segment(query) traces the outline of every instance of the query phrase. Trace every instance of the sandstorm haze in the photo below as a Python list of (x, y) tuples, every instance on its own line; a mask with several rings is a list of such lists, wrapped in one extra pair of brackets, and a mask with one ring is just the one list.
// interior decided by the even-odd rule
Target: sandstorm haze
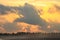
[[(45, 0), (5, 0), (5, 1), (4, 0), (0, 0), (0, 33), (13, 33), (14, 32), (14, 33), (17, 33), (17, 32), (43, 32), (44, 33), (44, 32), (47, 32), (48, 33), (48, 32), (60, 32), (60, 4), (59, 3), (60, 1), (59, 0), (47, 0), (45, 1)], [(46, 2), (47, 1), (47, 2)]]

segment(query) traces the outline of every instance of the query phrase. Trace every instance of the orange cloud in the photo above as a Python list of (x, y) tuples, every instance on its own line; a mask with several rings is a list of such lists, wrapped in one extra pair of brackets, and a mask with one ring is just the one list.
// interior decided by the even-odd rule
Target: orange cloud
[(6, 33), (6, 30), (2, 27), (0, 27), (0, 33)]
[(21, 29), (21, 30), (18, 31), (22, 32), (26, 32), (29, 31), (25, 28), (28, 28), (30, 25), (26, 23), (22, 22), (17, 22), (17, 27)]
[(3, 18), (0, 17), (0, 25), (3, 24), (5, 24), (7, 21)]
[(39, 32), (39, 28), (38, 30), (39, 26), (37, 25), (31, 25), (30, 30), (30, 32)]
[[(7, 13), (9, 14), (1, 15), (0, 16), (0, 20), (2, 18), (3, 19), (4, 19), (5, 22), (5, 20), (11, 23), (18, 18), (24, 17), (21, 15), (21, 16), (15, 13)], [(4, 22), (3, 21), (3, 20), (1, 20), (0, 21)]]
[(57, 30), (55, 30), (52, 32), (59, 33), (59, 31)]
[(50, 29), (51, 27), (52, 26), (48, 25), (47, 28)]
[(35, 32), (47, 32), (43, 30), (41, 30), (41, 26), (35, 25), (30, 24), (22, 22), (17, 22), (17, 27), (21, 29), (17, 31), (20, 32), (32, 32), (30, 33)]

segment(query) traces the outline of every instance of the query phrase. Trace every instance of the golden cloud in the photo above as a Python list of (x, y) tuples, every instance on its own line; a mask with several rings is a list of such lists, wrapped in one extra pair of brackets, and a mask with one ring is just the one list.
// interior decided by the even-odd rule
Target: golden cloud
[[(55, 22), (54, 23), (60, 23), (60, 12), (59, 11), (57, 11), (57, 8), (55, 7), (55, 3), (57, 5), (58, 4), (59, 5), (59, 2), (52, 1), (52, 2), (50, 1), (50, 2), (48, 1), (49, 2), (41, 1), (41, 2), (39, 0), (37, 1), (36, 0), (30, 1), (30, 0), (27, 1), (24, 1), (25, 0), (21, 1), (21, 0), (18, 0), (16, 1), (16, 0), (10, 0), (9, 2), (8, 0), (5, 1), (4, 0), (0, 0), (0, 4), (6, 5), (6, 6), (14, 6), (15, 7), (15, 6), (23, 6), (25, 4), (25, 2), (29, 3), (30, 4), (33, 5), (36, 9), (38, 11), (39, 9), (40, 13), (38, 13), (40, 17), (49, 23)], [(17, 31), (14, 31), (16, 33), (16, 32), (46, 32), (46, 31), (39, 29), (39, 27), (41, 28), (41, 26), (38, 26), (38, 25), (32, 25), (32, 24), (24, 23), (24, 22), (17, 22), (17, 24), (16, 24), (18, 28), (21, 28), (18, 30)], [(6, 23), (6, 22), (13, 23), (15, 19), (16, 20), (18, 18), (24, 17), (23, 15), (20, 14), (20, 15), (18, 15), (18, 12), (15, 13), (9, 12), (7, 11), (8, 14), (5, 14), (5, 15), (0, 15), (0, 23)], [(0, 31), (5, 32), (5, 29), (1, 27), (0, 27)], [(50, 29), (51, 27), (50, 25), (47, 26), (48, 29)], [(57, 30), (54, 30), (54, 32), (57, 32)], [(59, 7), (60, 7), (60, 6)], [(40, 14), (41, 13), (41, 14)], [(29, 29), (29, 30), (28, 29)]]
[(41, 30), (41, 26), (35, 25), (30, 24), (22, 22), (17, 22), (17, 27), (21, 29), (17, 31), (22, 32), (32, 32), (30, 33), (35, 32), (47, 32), (43, 30)]
[[(16, 20), (17, 18), (25, 17), (23, 15), (20, 15), (16, 13), (9, 13), (4, 15), (0, 15), (0, 20), (1, 22), (5, 22), (8, 21), (9, 22), (12, 23), (14, 20)], [(2, 21), (1, 19), (3, 19)], [(4, 20), (4, 21), (3, 21)], [(6, 20), (6, 21), (5, 20)]]
[[(42, 15), (39, 16), (48, 22), (51, 22), (60, 23), (60, 15), (59, 17), (60, 13), (60, 11), (59, 13), (54, 5), (50, 7), (46, 6), (48, 7), (44, 9), (46, 10), (43, 9), (45, 8), (41, 9), (45, 11), (43, 11)], [(52, 5), (52, 4), (51, 3), (51, 5)]]

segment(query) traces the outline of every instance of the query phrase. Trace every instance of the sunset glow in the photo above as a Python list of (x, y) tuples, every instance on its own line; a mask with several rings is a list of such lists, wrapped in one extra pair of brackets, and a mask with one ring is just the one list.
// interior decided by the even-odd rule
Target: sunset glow
[[(15, 22), (14, 21), (18, 19), (24, 18), (25, 16), (22, 14), (21, 10), (23, 9), (24, 12), (24, 9), (23, 8), (24, 8), (26, 2), (27, 3), (35, 7), (35, 8), (38, 13), (37, 12), (38, 16), (40, 16), (42, 19), (45, 20), (46, 22), (51, 24), (51, 23), (59, 23), (60, 24), (60, 9), (59, 8), (60, 8), (60, 2), (57, 1), (55, 0), (55, 1), (53, 0), (53, 1), (51, 1), (50, 0), (46, 2), (45, 0), (5, 0), (5, 1), (4, 0), (0, 0), (0, 4), (5, 6), (4, 7), (9, 7), (7, 8), (8, 11), (3, 11), (6, 12), (7, 14), (1, 15), (1, 14), (3, 14), (2, 12), (0, 12), (0, 26), (1, 24), (3, 25), (4, 24), (8, 22), (8, 23), (11, 23), (14, 24)], [(41, 30), (41, 27), (42, 27), (41, 25), (34, 25), (34, 24), (25, 23), (25, 22), (16, 22), (16, 26), (17, 26), (17, 28), (21, 28), (16, 31), (14, 31), (16, 33), (16, 32), (48, 32), (44, 30)], [(7, 31), (4, 29), (4, 27), (0, 27), (0, 32), (2, 32), (2, 33), (4, 32)], [(8, 8), (10, 8), (10, 7), (13, 8), (12, 10), (13, 10), (14, 12), (10, 12), (10, 10)], [(49, 25), (46, 27), (47, 29), (51, 29), (51, 26)], [(53, 30), (54, 32), (60, 32), (60, 31), (57, 30)], [(4, 9), (2, 8), (3, 10), (2, 11), (6, 9)], [(28, 31), (28, 28), (29, 28), (29, 31)], [(2, 10), (0, 9), (0, 11)], [(32, 23), (32, 20), (31, 20)], [(14, 9), (14, 8), (16, 8)], [(40, 27), (40, 29), (39, 28)], [(21, 9), (21, 10), (20, 10)], [(26, 19), (26, 18), (25, 18)], [(34, 18), (33, 18), (34, 19)], [(40, 18), (39, 18), (40, 19)], [(25, 20), (24, 20), (25, 21)], [(29, 26), (30, 26), (30, 27)]]

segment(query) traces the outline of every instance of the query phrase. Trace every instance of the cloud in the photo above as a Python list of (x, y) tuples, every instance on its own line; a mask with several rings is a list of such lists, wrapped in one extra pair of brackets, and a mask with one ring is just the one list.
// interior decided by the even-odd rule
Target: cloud
[(59, 12), (60, 12), (60, 6), (59, 5), (55, 5), (56, 10)]
[(42, 26), (44, 28), (49, 24), (38, 15), (38, 11), (35, 9), (36, 8), (31, 5), (27, 3), (24, 5), (25, 6), (19, 7), (19, 9), (17, 9), (19, 13), (21, 13), (24, 17), (20, 19), (20, 18), (17, 19), (13, 22), (24, 22), (29, 24), (38, 25)]
[(0, 14), (7, 14), (7, 11), (11, 11), (12, 10), (8, 7), (0, 4)]
[[(46, 8), (48, 7), (49, 11), (52, 11), (52, 12), (49, 13), (48, 10), (46, 10), (43, 8), (44, 9), (44, 12), (42, 11), (43, 14), (42, 15), (40, 14), (40, 15), (38, 14), (38, 10), (35, 8), (35, 6), (32, 5), (27, 3), (24, 6), (18, 6), (19, 7), (5, 6), (5, 5), (0, 5), (0, 26), (1, 26), (0, 32), (5, 32), (6, 31), (6, 32), (12, 33), (13, 31), (15, 34), (16, 32), (54, 32), (54, 30), (58, 30), (58, 32), (60, 32), (60, 29), (59, 28), (60, 28), (60, 19), (59, 18), (60, 17), (60, 14), (56, 12), (56, 10), (55, 9), (56, 7), (55, 6), (51, 6), (51, 9), (49, 9), (48, 5)], [(38, 9), (40, 9), (37, 7)], [(54, 13), (55, 11), (56, 13)], [(48, 21), (45, 20), (48, 20)], [(41, 11), (40, 12), (41, 13)], [(48, 21), (50, 21), (48, 22)], [(41, 8), (42, 9), (42, 8)], [(52, 11), (53, 10), (53, 11)], [(46, 12), (47, 11), (47, 12)], [(46, 13), (45, 12), (46, 12)]]
[(42, 27), (38, 25), (34, 25), (22, 22), (17, 22), (17, 27), (21, 29), (17, 31), (20, 32), (46, 32), (40, 28)]
[(58, 23), (60, 23), (60, 18), (59, 20), (60, 16), (60, 11), (56, 8), (55, 4), (51, 4), (50, 6), (48, 5), (45, 7), (44, 8), (42, 7), (43, 12), (41, 16), (40, 14), (40, 17), (49, 23), (53, 22)]
[(46, 32), (43, 30), (41, 30), (41, 26), (35, 25), (30, 24), (22, 22), (19, 22), (15, 23), (6, 23), (1, 25), (4, 25), (0, 27), (0, 33), (11, 33), (24, 32), (32, 32), (30, 33), (35, 32)]
[[(16, 7), (7, 6), (0, 4), (0, 19), (3, 19), (6, 21), (11, 22), (11, 23), (18, 18), (24, 17), (20, 14), (17, 13), (19, 12), (15, 9), (19, 9), (20, 8)], [(0, 21), (1, 21), (2, 20), (0, 20)]]
[(0, 25), (0, 33), (6, 33), (6, 30), (2, 27)]

